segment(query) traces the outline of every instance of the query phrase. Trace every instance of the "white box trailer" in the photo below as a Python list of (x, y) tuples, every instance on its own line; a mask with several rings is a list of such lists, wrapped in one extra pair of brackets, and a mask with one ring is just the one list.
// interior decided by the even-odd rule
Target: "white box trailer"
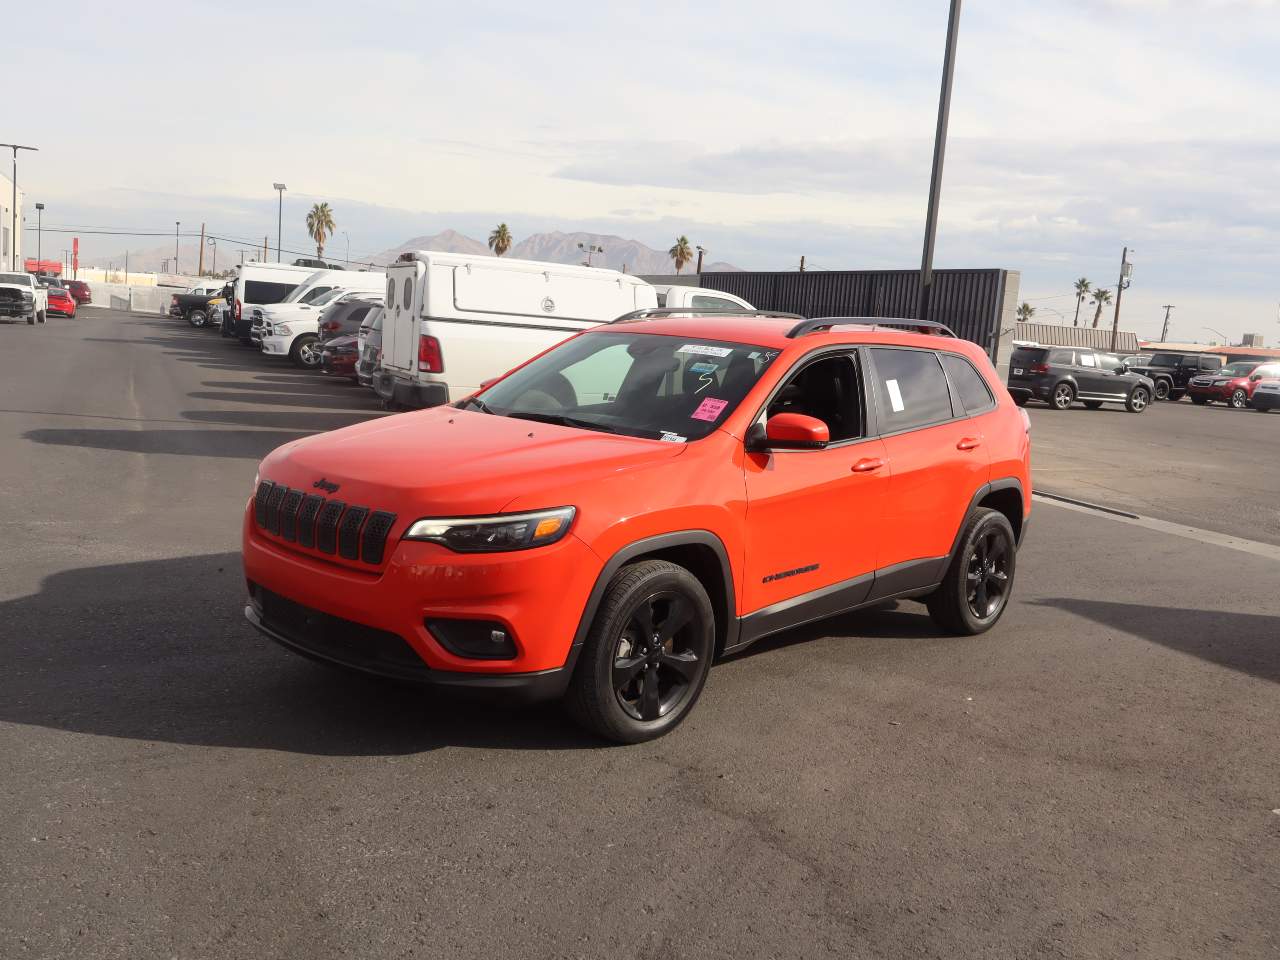
[(398, 406), (423, 407), (439, 405), (475, 392), (485, 381), (501, 375), (545, 349), (581, 331), (638, 309), (657, 307), (655, 288), (637, 277), (602, 268), (429, 251), (408, 252), (388, 267), (382, 334), (382, 369), (373, 384), (383, 400)]

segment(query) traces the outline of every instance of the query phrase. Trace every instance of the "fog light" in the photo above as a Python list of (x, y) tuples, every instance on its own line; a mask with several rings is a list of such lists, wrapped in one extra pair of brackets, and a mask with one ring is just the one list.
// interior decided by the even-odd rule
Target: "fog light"
[(516, 656), (516, 649), (513, 637), (502, 624), (490, 621), (454, 619), (427, 619), (425, 626), (447, 651), (456, 656), (471, 659), (509, 660)]

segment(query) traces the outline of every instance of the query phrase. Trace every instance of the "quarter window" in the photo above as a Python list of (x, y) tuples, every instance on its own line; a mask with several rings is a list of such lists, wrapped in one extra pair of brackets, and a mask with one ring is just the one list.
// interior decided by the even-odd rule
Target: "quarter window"
[(702, 295), (694, 295), (691, 300), (691, 306), (695, 308), (728, 309), (739, 309), (739, 305), (724, 298)]
[(968, 360), (958, 355), (943, 353), (942, 362), (966, 412), (971, 415), (982, 412), (994, 407), (995, 402), (985, 381)]
[(878, 414), (883, 434), (921, 427), (951, 419), (954, 415), (947, 380), (937, 356), (931, 351), (888, 348), (872, 348), (871, 353), (875, 369), (875, 389)]
[(1069, 350), (1055, 350), (1050, 352), (1048, 361), (1050, 364), (1071, 366), (1075, 364), (1075, 356), (1073, 351)]

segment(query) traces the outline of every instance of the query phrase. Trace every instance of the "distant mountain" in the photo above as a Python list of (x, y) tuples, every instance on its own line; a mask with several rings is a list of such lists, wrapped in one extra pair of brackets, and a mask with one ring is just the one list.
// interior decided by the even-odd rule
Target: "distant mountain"
[[(604, 252), (591, 254), (592, 265), (627, 271), (633, 274), (674, 274), (674, 265), (665, 252), (652, 249), (638, 241), (614, 235), (604, 235), (582, 232), (556, 232), (534, 234), (517, 242), (506, 255), (511, 258), (560, 263), (583, 263), (587, 258), (587, 248), (591, 246), (602, 247)], [(447, 230), (439, 234), (414, 238), (374, 256), (373, 262), (383, 264), (391, 262), (403, 252), (410, 250), (431, 250), (478, 255), (492, 255), (486, 244), (452, 230)], [(735, 266), (722, 262), (704, 263), (704, 270), (738, 270)]]

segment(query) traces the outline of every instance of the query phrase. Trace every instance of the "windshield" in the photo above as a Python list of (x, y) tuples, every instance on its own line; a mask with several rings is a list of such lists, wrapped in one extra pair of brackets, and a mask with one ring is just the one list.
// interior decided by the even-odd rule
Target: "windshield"
[(30, 275), (17, 273), (2, 273), (0, 276), (0, 283), (4, 283), (17, 284), (30, 287), (31, 283)]
[(587, 334), (567, 341), (480, 394), (480, 401), (463, 401), (488, 413), (678, 443), (701, 439), (725, 421), (777, 355), (778, 351), (747, 344), (645, 334), (608, 332)]
[(1235, 362), (1226, 365), (1214, 373), (1218, 376), (1237, 377), (1249, 375), (1258, 364), (1251, 362)]

